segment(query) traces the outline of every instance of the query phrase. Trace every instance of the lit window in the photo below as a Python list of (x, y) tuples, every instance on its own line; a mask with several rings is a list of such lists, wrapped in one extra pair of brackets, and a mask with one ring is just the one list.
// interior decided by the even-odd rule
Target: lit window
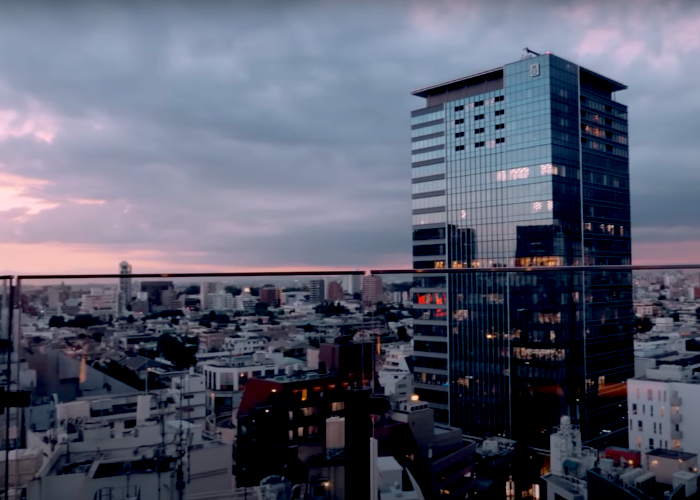
[(665, 408), (663, 405), (660, 409), (660, 414), (662, 418), (665, 417)]
[(496, 172), (496, 181), (501, 182), (506, 181), (506, 171), (500, 171)]
[(585, 223), (584, 224), (584, 230), (587, 231), (591, 231), (592, 229), (592, 224), (589, 222)]
[(549, 211), (553, 211), (553, 202), (552, 200), (548, 200), (547, 203), (547, 210)]
[(304, 427), (298, 427), (297, 432), (298, 437), (303, 437), (304, 433)]
[(307, 388), (306, 390), (305, 388), (301, 390), (301, 401), (306, 401), (307, 399)]
[(541, 212), (542, 210), (542, 202), (533, 202), (533, 211), (536, 212)]

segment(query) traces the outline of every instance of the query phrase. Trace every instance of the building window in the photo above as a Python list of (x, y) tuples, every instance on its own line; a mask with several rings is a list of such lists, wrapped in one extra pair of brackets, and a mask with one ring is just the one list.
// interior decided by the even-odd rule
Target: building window
[(645, 413), (645, 407), (646, 409), (645, 405), (642, 405), (642, 415), (646, 414)]
[(662, 434), (662, 423), (659, 423), (659, 434)]
[(655, 421), (653, 424), (653, 433), (656, 434), (657, 430), (657, 425)]
[(464, 132), (457, 132), (459, 133), (455, 133), (455, 138), (464, 137)]
[(642, 432), (643, 430), (643, 423), (640, 419), (640, 421), (638, 421), (638, 431)]
[(680, 440), (676, 439), (677, 440), (673, 440), (673, 447), (676, 448), (680, 448), (681, 445)]
[(653, 405), (650, 405), (650, 416), (652, 417), (654, 416)]
[(304, 427), (298, 427), (297, 432), (298, 437), (303, 437), (304, 433)]
[(464, 150), (465, 146), (464, 145), (460, 145), (455, 147), (455, 151), (460, 151)]
[(505, 128), (505, 124), (499, 124), (495, 125), (495, 127), (496, 130), (503, 129)]
[(478, 128), (476, 129), (475, 129), (474, 133), (477, 134), (482, 133), (484, 132), (484, 128)]
[(462, 106), (456, 106), (454, 110), (456, 112), (463, 111), (464, 109), (464, 105), (460, 105)]
[(484, 146), (484, 142), (482, 140), (481, 142), (477, 142), (475, 143), (475, 147), (482, 147)]
[(638, 436), (637, 439), (637, 443), (638, 449), (641, 449), (642, 443), (641, 445), (642, 441), (642, 440), (641, 436)]
[(640, 397), (640, 390), (638, 386), (636, 389), (636, 398), (639, 399)]
[(457, 119), (459, 120), (455, 120), (454, 124), (457, 125), (463, 124), (464, 123), (464, 119)]
[(499, 96), (494, 99), (495, 102), (499, 102), (504, 101), (505, 96)]
[(474, 120), (476, 121), (480, 120), (484, 118), (484, 114), (474, 115)]
[(660, 409), (660, 414), (662, 418), (665, 417), (665, 408), (663, 405)]
[(499, 110), (494, 112), (495, 116), (497, 116), (504, 115), (505, 111), (506, 110)]
[(647, 394), (649, 402), (653, 400), (653, 389), (648, 389)]
[(497, 143), (495, 144), (503, 143), (505, 142), (505, 138), (497, 138), (495, 142)]
[(637, 414), (637, 406), (638, 405), (634, 404), (632, 406), (632, 414), (635, 415)]
[(654, 447), (654, 440), (653, 438), (649, 438), (649, 447), (653, 449)]
[(293, 441), (294, 437), (294, 431), (292, 430), (290, 430), (288, 431), (289, 441)]

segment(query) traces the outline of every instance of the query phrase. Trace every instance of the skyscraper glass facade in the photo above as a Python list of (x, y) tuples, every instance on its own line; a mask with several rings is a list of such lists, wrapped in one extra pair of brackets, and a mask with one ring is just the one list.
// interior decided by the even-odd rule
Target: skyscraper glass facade
[[(626, 87), (548, 53), (513, 63), (500, 68), (413, 92), (427, 100), (427, 106), (412, 113), (413, 243), (414, 268), (425, 270), (415, 278), (413, 299), (419, 315), (415, 323), (415, 380), (417, 393), (435, 408), (436, 417), (476, 436), (499, 435), (546, 446), (549, 433), (562, 414), (578, 419), (586, 442), (626, 429), (625, 380), (633, 374), (631, 273), (611, 270), (562, 270), (537, 272), (537, 268), (630, 264), (629, 176), (626, 107), (613, 100), (613, 94)], [(441, 269), (466, 269), (470, 271), (441, 273)], [(502, 267), (512, 271), (493, 272)]]

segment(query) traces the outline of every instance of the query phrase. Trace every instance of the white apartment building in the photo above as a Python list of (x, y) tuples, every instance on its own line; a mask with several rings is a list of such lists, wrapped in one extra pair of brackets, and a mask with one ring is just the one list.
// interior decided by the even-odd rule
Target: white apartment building
[(698, 454), (700, 450), (700, 380), (693, 372), (700, 367), (700, 353), (686, 353), (668, 356), (657, 360), (656, 364), (647, 368), (645, 376), (629, 379), (627, 385), (629, 432), (629, 448), (646, 452), (659, 448)]
[(232, 355), (236, 356), (250, 354), (265, 348), (268, 342), (265, 338), (259, 337), (227, 337), (224, 341), (224, 349), (228, 351)]
[(95, 316), (115, 314), (117, 303), (117, 295), (114, 290), (104, 290), (99, 288), (91, 289), (89, 294), (82, 295), (80, 313), (93, 315)]
[(207, 300), (207, 296), (211, 294), (216, 294), (223, 291), (223, 284), (219, 282), (201, 282), (200, 285), (200, 308), (205, 309), (206, 302)]
[(47, 432), (39, 434), (30, 433), (28, 437), (30, 448), (39, 451), (45, 458), (38, 470), (33, 470), (33, 478), (23, 485), (28, 498), (39, 500), (91, 500), (98, 499), (127, 500), (133, 498), (160, 498), (164, 500), (174, 500), (180, 496), (176, 485), (178, 460), (180, 456), (185, 481), (183, 485), (185, 496), (226, 491), (232, 488), (231, 465), (231, 447), (221, 442), (218, 435), (205, 432), (202, 425), (166, 416), (162, 421), (153, 410), (151, 395), (139, 395), (133, 415), (95, 415), (96, 401), (80, 401), (56, 405), (56, 426)]
[(259, 378), (283, 375), (289, 371), (293, 372), (304, 369), (305, 364), (299, 360), (294, 358), (284, 357), (282, 353), (257, 352), (251, 356), (235, 358), (228, 357), (205, 361), (203, 365), (203, 372), (206, 386), (207, 398), (207, 414), (230, 411), (238, 406), (240, 396), (235, 398), (235, 393), (239, 393), (244, 389), (245, 385), (250, 378)]
[(250, 289), (245, 287), (244, 292), (234, 298), (234, 309), (241, 311), (250, 312), (254, 312), (255, 308), (255, 305), (258, 301), (258, 299), (250, 294)]
[(413, 353), (413, 347), (407, 344), (396, 349), (390, 350), (382, 368), (378, 373), (378, 380), (386, 395), (409, 395), (413, 393), (413, 376), (411, 362), (411, 357)]
[(220, 292), (207, 294), (202, 300), (202, 309), (207, 310), (225, 310), (234, 309), (235, 305), (234, 298), (232, 294), (221, 291)]

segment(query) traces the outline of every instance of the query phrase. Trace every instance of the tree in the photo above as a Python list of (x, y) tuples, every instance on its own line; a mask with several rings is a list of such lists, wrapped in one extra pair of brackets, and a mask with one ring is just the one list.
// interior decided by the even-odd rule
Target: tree
[(48, 327), (53, 327), (60, 328), (65, 326), (65, 320), (63, 316), (52, 316), (49, 321)]
[(184, 293), (187, 295), (196, 295), (200, 294), (200, 286), (198, 285), (190, 285), (185, 289)]
[(226, 293), (229, 293), (234, 296), (240, 295), (242, 292), (241, 288), (234, 286), (230, 285), (225, 287), (224, 289)]
[(644, 333), (648, 332), (652, 330), (654, 325), (648, 316), (643, 318), (635, 318), (635, 326), (636, 330), (640, 333)]
[(397, 335), (399, 340), (402, 341), (407, 341), (408, 339), (407, 329), (403, 326), (400, 326), (397, 330)]
[(191, 344), (197, 340), (188, 339), (184, 342), (177, 337), (170, 334), (163, 334), (158, 339), (158, 350), (163, 357), (175, 365), (176, 369), (181, 370), (188, 368), (196, 364), (197, 361), (195, 355), (198, 349), (197, 343)]
[(339, 303), (331, 302), (323, 302), (314, 308), (314, 311), (318, 314), (322, 314), (327, 317), (338, 315), (347, 314), (350, 312), (346, 307)]
[(99, 318), (88, 315), (77, 315), (74, 319), (67, 321), (65, 324), (66, 327), (83, 328), (88, 328), (91, 326), (102, 324)]

